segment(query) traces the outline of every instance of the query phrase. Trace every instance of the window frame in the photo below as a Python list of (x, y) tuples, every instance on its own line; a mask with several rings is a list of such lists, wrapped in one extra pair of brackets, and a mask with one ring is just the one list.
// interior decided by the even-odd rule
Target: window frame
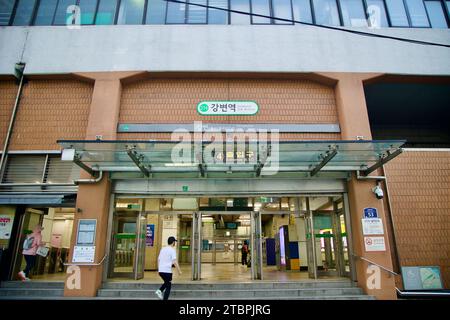
[[(407, 1), (408, 0), (403, 0), (404, 4), (405, 4), (405, 8), (408, 18), (409, 24), (409, 28), (419, 28), (423, 29), (432, 28), (431, 23), (428, 12), (425, 5), (425, 1), (423, 0), (418, 0), (421, 1), (424, 7), (425, 12), (427, 20), (429, 26), (413, 26), (411, 15)], [(441, 0), (437, 0), (439, 1)]]
[[(293, 6), (292, 0), (289, 0), (291, 11), (291, 20), (293, 20), (289, 23), (283, 21), (283, 23), (276, 23), (277, 20), (273, 19), (271, 24), (283, 26), (281, 25), (295, 25), (295, 20)], [(275, 17), (275, 7), (272, 2), (277, 0), (270, 0), (272, 10), (271, 13), (271, 17)], [(282, 22), (281, 20), (280, 22)]]
[[(446, 0), (422, 0), (424, 4), (425, 10), (427, 14), (428, 20), (429, 18), (430, 28), (433, 28), (431, 24), (431, 20), (429, 17), (428, 10), (426, 6), (426, 2), (439, 2), (443, 11), (444, 17), (446, 21), (447, 25), (447, 29), (450, 28), (450, 6), (447, 6)], [(433, 29), (437, 29), (439, 28), (435, 28)]]
[[(333, 1), (336, 3), (338, 14), (339, 23), (341, 23), (337, 26), (332, 25), (330, 26), (337, 27), (342, 27), (343, 25), (341, 9), (340, 5), (338, 0), (330, 0), (328, 1)], [(323, 24), (317, 24), (315, 13), (315, 11), (314, 0), (312, 0), (310, 1), (311, 5), (311, 10), (313, 14), (313, 21), (315, 25), (323, 26), (321, 25)]]
[[(35, 17), (39, 6), (40, 4), (40, 0), (36, 0), (30, 17), (29, 23), (26, 25), (24, 26), (32, 26), (34, 22)], [(11, 14), (10, 20), (9, 22), (9, 26), (14, 26), (13, 23), (15, 19), (17, 12), (17, 8), (19, 4), (20, 0), (13, 0), (15, 1), (12, 13)]]

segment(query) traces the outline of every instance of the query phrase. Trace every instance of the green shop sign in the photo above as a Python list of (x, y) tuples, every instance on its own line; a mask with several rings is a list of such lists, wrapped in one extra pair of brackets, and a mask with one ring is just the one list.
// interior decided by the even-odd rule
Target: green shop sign
[(254, 101), (200, 101), (197, 106), (197, 112), (201, 115), (210, 116), (239, 115), (255, 115), (259, 110), (258, 104)]

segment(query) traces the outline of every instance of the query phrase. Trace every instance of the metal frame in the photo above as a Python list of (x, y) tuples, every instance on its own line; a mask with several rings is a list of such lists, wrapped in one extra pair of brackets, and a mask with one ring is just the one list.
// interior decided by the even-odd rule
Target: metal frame
[(350, 208), (349, 204), (348, 193), (344, 193), (343, 196), (343, 204), (345, 223), (346, 227), (347, 239), (348, 255), (350, 270), (350, 276), (351, 280), (355, 282), (357, 281), (356, 268), (355, 262), (353, 258), (354, 253), (353, 242), (353, 234), (351, 224)]
[(322, 159), (320, 163), (318, 164), (311, 170), (310, 175), (311, 177), (318, 173), (324, 166), (336, 156), (338, 152), (336, 147), (329, 147), (331, 148), (327, 151), (326, 151), (325, 155), (321, 154), (319, 155), (319, 159)]
[(143, 156), (145, 155), (139, 154), (136, 152), (134, 147), (130, 148), (128, 148), (127, 151), (128, 156), (130, 157), (139, 169), (146, 177), (150, 177), (151, 171), (151, 166), (149, 166), (149, 169), (146, 168), (144, 164), (143, 166), (142, 160), (146, 157)]
[(391, 152), (388, 151), (386, 156), (381, 156), (379, 161), (367, 169), (361, 172), (365, 176), (367, 176), (372, 172), (376, 170), (381, 167), (389, 161), (391, 160), (402, 153), (404, 149), (400, 148), (395, 151), (391, 153)]

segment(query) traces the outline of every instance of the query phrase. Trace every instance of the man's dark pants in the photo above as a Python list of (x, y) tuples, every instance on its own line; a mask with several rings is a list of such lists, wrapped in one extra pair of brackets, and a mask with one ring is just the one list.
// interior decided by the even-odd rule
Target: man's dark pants
[(168, 300), (170, 293), (171, 289), (172, 273), (164, 273), (160, 272), (159, 274), (162, 279), (163, 279), (164, 283), (160, 288), (160, 292), (164, 292), (164, 299), (162, 300)]

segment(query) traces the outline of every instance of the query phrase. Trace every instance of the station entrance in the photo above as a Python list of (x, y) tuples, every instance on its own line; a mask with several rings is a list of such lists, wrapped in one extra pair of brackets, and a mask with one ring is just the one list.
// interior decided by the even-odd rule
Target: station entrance
[[(263, 280), (280, 281), (293, 281), (307, 279), (350, 277), (350, 268), (347, 219), (346, 215), (345, 194), (336, 195), (298, 196), (277, 197), (272, 196), (237, 197), (163, 198), (150, 198), (143, 196), (116, 195), (112, 214), (109, 263), (107, 270), (107, 280), (131, 279), (149, 281), (159, 281), (157, 260), (160, 249), (166, 245), (168, 237), (174, 236), (178, 239), (177, 248), (177, 257), (183, 272), (180, 276), (174, 271), (174, 280), (184, 282), (195, 280), (211, 282)], [(248, 252), (244, 253), (242, 248), (248, 248)]]

